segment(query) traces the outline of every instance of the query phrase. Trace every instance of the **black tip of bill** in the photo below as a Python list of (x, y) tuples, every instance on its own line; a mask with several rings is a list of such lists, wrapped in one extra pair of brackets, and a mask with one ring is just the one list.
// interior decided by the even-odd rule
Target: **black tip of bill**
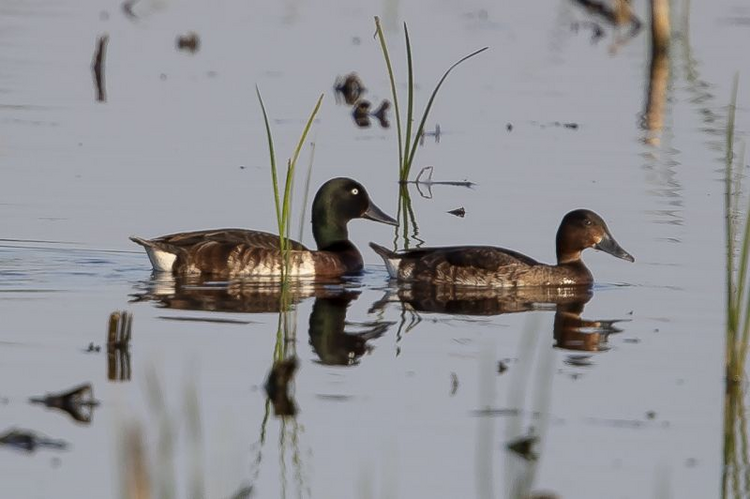
[(384, 212), (374, 204), (375, 203), (370, 202), (368, 208), (362, 216), (363, 218), (387, 224), (389, 225), (398, 226), (398, 221)]

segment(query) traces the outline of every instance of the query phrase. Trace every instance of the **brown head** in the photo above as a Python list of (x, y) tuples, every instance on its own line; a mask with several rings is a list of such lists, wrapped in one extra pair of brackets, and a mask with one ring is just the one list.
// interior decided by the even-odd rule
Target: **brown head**
[(557, 233), (556, 242), (557, 258), (558, 264), (568, 263), (580, 260), (581, 252), (587, 248), (595, 248), (627, 261), (634, 262), (634, 257), (627, 252), (615, 241), (603, 219), (591, 210), (579, 209), (570, 212), (563, 218)]

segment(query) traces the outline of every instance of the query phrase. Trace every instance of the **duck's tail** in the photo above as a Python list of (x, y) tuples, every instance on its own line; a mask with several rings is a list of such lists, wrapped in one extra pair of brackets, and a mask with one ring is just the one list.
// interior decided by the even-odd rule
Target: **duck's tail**
[(373, 242), (368, 243), (372, 249), (383, 259), (390, 277), (394, 279), (398, 278), (398, 271), (401, 258), (397, 253), (377, 244)]
[(130, 236), (130, 240), (144, 247), (153, 267), (154, 271), (163, 272), (171, 272), (175, 261), (177, 257), (176, 250), (170, 245), (153, 240), (149, 240), (134, 236)]

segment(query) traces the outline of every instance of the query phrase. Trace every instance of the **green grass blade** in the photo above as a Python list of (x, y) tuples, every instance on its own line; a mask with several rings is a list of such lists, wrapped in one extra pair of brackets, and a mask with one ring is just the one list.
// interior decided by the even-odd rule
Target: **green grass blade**
[(729, 109), (726, 136), (725, 206), (725, 214), (727, 245), (726, 266), (727, 320), (728, 335), (727, 342), (727, 348), (734, 347), (738, 326), (738, 304), (735, 297), (734, 241), (735, 237), (732, 219), (733, 215), (732, 207), (733, 187), (733, 154), (736, 99), (737, 93), (738, 75), (735, 76)]
[(276, 214), (279, 233), (281, 235), (282, 225), (279, 190), (278, 189), (278, 179), (273, 140), (268, 117), (264, 103), (258, 86), (256, 84), (256, 92), (261, 108), (264, 120), (266, 131), (270, 158), (274, 196)]
[[(423, 113), (421, 121), (415, 136), (420, 137), (423, 132), (424, 127), (430, 111), (437, 94), (442, 85), (452, 70), (465, 61), (487, 50), (490, 47), (484, 47), (464, 57), (452, 65), (442, 76), (434, 90)], [(408, 156), (406, 162), (407, 166), (407, 170), (410, 169), (415, 155), (418, 144), (418, 140), (414, 140), (411, 151), (407, 151)]]
[(318, 99), (315, 106), (308, 119), (305, 126), (302, 134), (298, 142), (296, 147), (291, 161), (293, 166), (296, 165), (300, 152), (308, 134), (314, 120), (322, 104), (322, 101), (324, 97), (324, 94), (321, 94)]
[[(412, 53), (407, 24), (404, 22), (404, 31), (407, 56), (408, 83), (407, 88), (407, 104), (406, 125), (404, 145), (404, 151), (408, 152), (410, 149), (410, 144), (412, 139), (412, 135), (414, 90), (413, 62)], [(407, 160), (403, 162), (400, 168), (400, 180), (404, 181), (408, 179), (409, 172), (411, 165), (407, 155)], [(419, 136), (415, 136), (414, 140), (415, 146), (418, 141)]]
[(404, 152), (402, 135), (401, 116), (395, 82), (394, 74), (382, 27), (380, 22), (380, 18), (376, 15), (375, 19), (376, 29), (376, 33), (378, 37), (383, 55), (385, 60), (390, 83), (396, 123), (398, 141), (399, 157), (399, 171), (404, 163)]
[[(747, 289), (747, 282), (746, 280), (748, 264), (748, 259), (750, 248), (750, 216), (746, 216), (739, 261), (739, 268), (738, 277), (736, 281), (735, 290), (734, 307), (736, 311), (735, 314), (739, 314), (739, 307), (742, 302)], [(750, 315), (750, 304), (745, 309), (745, 329), (747, 328), (748, 318)]]
[(301, 243), (303, 238), (304, 224), (306, 213), (306, 208), (309, 196), (311, 177), (311, 173), (314, 161), (314, 159), (316, 144), (315, 138), (314, 137), (310, 145), (311, 149), (307, 172), (305, 181), (304, 194), (302, 204), (302, 210), (300, 215), (300, 219), (298, 239)]
[(322, 93), (318, 99), (314, 108), (307, 121), (293, 154), (292, 158), (288, 161), (283, 200), (282, 213), (283, 226), (280, 233), (283, 233), (286, 241), (282, 248), (285, 266), (282, 274), (287, 274), (290, 267), (290, 252), (287, 244), (291, 223), (291, 202), (293, 187), (293, 182), (296, 165), (301, 149), (305, 142), (310, 129), (321, 106), (324, 95)]
[[(322, 93), (318, 99), (314, 108), (308, 119), (295, 149), (292, 158), (289, 160), (285, 185), (282, 213), (282, 218), (288, 223), (291, 211), (291, 203), (292, 183), (297, 162), (300, 152), (316, 116), (321, 106), (324, 95)], [(289, 224), (285, 222), (285, 227), (288, 236), (288, 228)]]

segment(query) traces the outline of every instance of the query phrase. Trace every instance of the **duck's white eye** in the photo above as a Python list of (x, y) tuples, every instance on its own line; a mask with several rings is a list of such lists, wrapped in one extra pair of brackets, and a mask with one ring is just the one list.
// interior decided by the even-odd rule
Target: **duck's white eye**
[(353, 188), (351, 191), (352, 194), (354, 195), (358, 195), (359, 191), (358, 188)]

